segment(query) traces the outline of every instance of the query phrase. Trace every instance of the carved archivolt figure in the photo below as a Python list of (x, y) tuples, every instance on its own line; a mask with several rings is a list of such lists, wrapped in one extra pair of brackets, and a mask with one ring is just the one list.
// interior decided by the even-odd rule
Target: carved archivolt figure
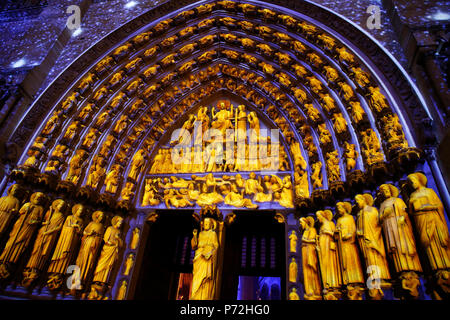
[(350, 101), (349, 103), (351, 107), (351, 114), (354, 121), (358, 124), (363, 119), (365, 115), (365, 111), (364, 110), (361, 106), (360, 102), (354, 101)]
[(75, 253), (75, 251), (79, 241), (79, 237), (82, 231), (83, 223), (82, 216), (84, 209), (83, 205), (77, 204), (72, 209), (72, 215), (67, 217), (63, 226), (48, 269), (48, 273), (51, 274), (47, 282), (47, 286), (51, 289), (56, 289), (61, 285), (62, 279), (61, 275), (67, 273), (67, 268), (70, 264)]
[(314, 218), (310, 216), (305, 218), (300, 218), (300, 224), (303, 231), (301, 246), (302, 260), (303, 281), (305, 293), (304, 298), (307, 300), (321, 300), (321, 286), (319, 278), (319, 269), (316, 248), (317, 231), (314, 227)]
[(398, 197), (399, 193), (397, 188), (390, 184), (384, 184), (379, 187), (380, 196), (384, 199), (380, 206), (380, 219), (382, 223), (384, 233), (388, 252), (397, 273), (408, 271), (412, 271), (421, 272), (422, 270), (417, 252), (411, 224), (410, 220), (406, 211), (407, 207), (403, 200)]
[[(371, 195), (366, 193), (355, 196), (355, 201), (359, 210), (357, 216), (357, 229), (356, 231), (359, 244), (361, 250), (367, 267), (373, 266), (371, 272), (369, 272), (373, 279), (380, 279), (382, 284), (387, 282), (391, 278), (386, 258), (386, 254), (382, 234), (382, 229), (379, 217), (378, 210), (373, 206), (373, 199)], [(377, 297), (381, 298), (383, 294), (380, 288), (369, 289), (369, 294), (373, 299)]]
[(0, 198), (0, 239), (3, 235), (3, 234), (8, 228), (10, 224), (14, 219), (19, 210), (20, 204), (18, 197), (19, 192), (20, 188), (18, 184), (14, 184), (9, 187), (8, 191), (6, 196)]
[(389, 107), (386, 102), (385, 97), (380, 91), (380, 87), (369, 87), (370, 97), (371, 106), (376, 110), (374, 111), (380, 112), (384, 109), (390, 108)]
[(312, 171), (311, 179), (313, 186), (314, 189), (321, 188), (323, 187), (322, 176), (322, 163), (323, 162), (319, 161), (312, 164), (312, 168), (313, 172)]
[(121, 171), (121, 166), (117, 164), (114, 164), (111, 169), (106, 175), (104, 183), (106, 184), (105, 192), (115, 194), (117, 190), (119, 182), (118, 183), (120, 173)]
[(85, 283), (89, 274), (90, 274), (93, 269), (102, 240), (102, 237), (104, 233), (104, 227), (102, 221), (105, 214), (101, 211), (95, 211), (92, 215), (92, 220), (85, 228), (83, 232), (83, 236), (81, 240), (81, 245), (76, 260), (76, 264), (80, 269), (79, 275), (81, 284)]
[(129, 178), (135, 181), (137, 181), (138, 178), (145, 163), (145, 152), (143, 149), (139, 149), (133, 157), (131, 161), (131, 167), (129, 172), (128, 177)]
[(342, 285), (342, 281), (337, 245), (334, 238), (335, 229), (336, 229), (334, 222), (332, 221), (333, 213), (329, 210), (322, 211), (318, 211), (315, 213), (320, 224), (320, 228), (317, 245), (318, 245), (318, 254), (321, 273), (321, 277), (324, 289), (326, 291), (338, 288)]
[(359, 154), (357, 150), (356, 152), (356, 146), (347, 142), (345, 142), (345, 154), (344, 154), (346, 162), (346, 169), (347, 173), (351, 171), (355, 168), (356, 164), (356, 158), (357, 160)]
[(333, 182), (340, 181), (341, 179), (338, 150), (334, 150), (333, 152), (328, 152), (326, 155), (326, 163), (328, 171), (328, 179), (330, 183)]
[(190, 300), (210, 300), (214, 299), (216, 283), (216, 266), (217, 254), (219, 243), (216, 231), (216, 222), (210, 218), (205, 218), (202, 223), (203, 227), (201, 232), (197, 235), (197, 228), (193, 232), (193, 237), (191, 241), (192, 250), (195, 250), (195, 255), (193, 261), (193, 276)]
[(92, 166), (91, 165), (91, 170), (87, 178), (86, 185), (96, 189), (100, 181), (104, 176), (106, 172), (106, 171), (105, 167), (107, 163), (106, 162), (102, 157), (96, 157), (93, 162), (94, 162)]
[(307, 171), (303, 170), (300, 165), (297, 165), (294, 173), (294, 177), (295, 187), (294, 185), (295, 195), (299, 198), (308, 198), (310, 195), (309, 190), (309, 186), (308, 175)]
[(444, 212), (443, 205), (439, 198), (432, 188), (427, 188), (427, 179), (425, 175), (419, 172), (408, 175), (408, 180), (415, 191), (411, 193), (409, 200), (409, 211), (414, 220), (416, 229), (419, 235), (418, 240), (421, 245), (425, 250), (430, 266), (433, 271), (450, 269), (450, 252), (449, 231)]
[(26, 266), (24, 273), (24, 279), (22, 283), (25, 286), (29, 284), (38, 277), (38, 272), (42, 271), (45, 265), (50, 257), (56, 241), (58, 237), (59, 232), (63, 226), (65, 217), (64, 215), (66, 207), (65, 201), (61, 199), (56, 199), (53, 203), (45, 215), (44, 220), (36, 238), (31, 255)]
[(351, 204), (348, 202), (338, 202), (336, 205), (337, 214), (339, 217), (337, 221), (336, 229), (338, 233), (338, 242), (340, 249), (340, 258), (343, 282), (345, 285), (352, 284), (360, 284), (364, 283), (364, 278), (362, 268), (360, 263), (356, 241), (356, 225), (353, 216), (350, 215), (351, 209)]
[(38, 226), (42, 220), (44, 212), (43, 203), (45, 199), (45, 195), (41, 192), (37, 192), (32, 194), (29, 202), (23, 205), (19, 211), (19, 217), (15, 223), (0, 257), (0, 278), (8, 278), (10, 274), (9, 271), (9, 264), (16, 264), (29, 245)]

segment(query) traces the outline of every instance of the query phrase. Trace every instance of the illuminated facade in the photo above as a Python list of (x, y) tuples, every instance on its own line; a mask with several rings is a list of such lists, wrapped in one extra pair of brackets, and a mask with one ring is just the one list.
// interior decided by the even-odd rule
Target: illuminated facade
[(307, 1), (170, 1), (157, 6), (100, 40), (70, 65), (32, 104), (9, 136), (7, 144), (17, 154), (8, 163), (12, 168), (3, 176), (0, 204), (0, 293), (3, 298), (58, 299), (303, 299), (311, 300), (360, 299), (443, 299), (448, 297), (450, 258), (448, 218), (448, 191), (434, 155), (435, 142), (430, 125), (432, 118), (426, 101), (405, 72), (372, 39), (349, 22)]

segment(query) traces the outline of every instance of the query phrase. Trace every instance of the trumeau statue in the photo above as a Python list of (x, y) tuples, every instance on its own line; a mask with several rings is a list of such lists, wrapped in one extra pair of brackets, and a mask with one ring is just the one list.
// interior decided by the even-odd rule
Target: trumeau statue
[(193, 237), (191, 241), (192, 250), (195, 250), (195, 255), (193, 261), (193, 276), (190, 300), (213, 300), (214, 298), (216, 287), (216, 271), (217, 255), (219, 244), (217, 234), (215, 229), (216, 223), (212, 218), (205, 218), (203, 221), (203, 229), (197, 237), (197, 230), (193, 230)]
[(303, 283), (305, 292), (304, 296), (305, 300), (321, 300), (321, 286), (319, 278), (319, 268), (316, 247), (317, 230), (314, 227), (314, 218), (309, 216), (305, 218), (300, 218), (300, 224), (303, 231), (301, 246), (302, 258)]
[(30, 244), (30, 242), (35, 232), (42, 220), (44, 212), (43, 203), (46, 196), (41, 192), (36, 192), (30, 196), (30, 202), (24, 204), (19, 211), (19, 216), (14, 225), (1, 255), (0, 256), (0, 278), (5, 279), (9, 277), (10, 273), (9, 265), (17, 263)]

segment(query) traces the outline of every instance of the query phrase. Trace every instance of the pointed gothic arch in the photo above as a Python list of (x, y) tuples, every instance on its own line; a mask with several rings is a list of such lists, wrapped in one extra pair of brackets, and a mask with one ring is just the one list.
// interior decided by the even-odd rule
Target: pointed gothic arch
[[(35, 102), (11, 135), (10, 146), (18, 151), (16, 167), (10, 176), (3, 179), (3, 186), (14, 180), (30, 182), (55, 194), (62, 194), (114, 212), (120, 212), (136, 225), (142, 224), (142, 219), (151, 209), (140, 206), (148, 172), (155, 154), (170, 133), (201, 105), (224, 96), (244, 104), (272, 126), (280, 130), (283, 145), (287, 150), (290, 167), (288, 174), (293, 175), (299, 156), (305, 159), (309, 191), (307, 196), (295, 198), (295, 214), (302, 215), (366, 189), (368, 184), (399, 177), (416, 169), (430, 143), (426, 107), (410, 82), (392, 60), (369, 38), (354, 26), (325, 10), (306, 1), (186, 1), (167, 2), (143, 14), (104, 38), (88, 50), (68, 67)], [(135, 179), (130, 176), (133, 157), (143, 149), (147, 156)], [(335, 150), (338, 156), (338, 179), (331, 180), (327, 155)], [(314, 187), (311, 179), (312, 163), (321, 163), (322, 187)], [(345, 143), (355, 145), (354, 164), (348, 171)], [(112, 191), (107, 191), (104, 178), (117, 169), (117, 180)], [(90, 173), (98, 168), (98, 181), (94, 184), (88, 183)], [(118, 289), (119, 276), (113, 288)], [(292, 149), (296, 142), (299, 149)]]

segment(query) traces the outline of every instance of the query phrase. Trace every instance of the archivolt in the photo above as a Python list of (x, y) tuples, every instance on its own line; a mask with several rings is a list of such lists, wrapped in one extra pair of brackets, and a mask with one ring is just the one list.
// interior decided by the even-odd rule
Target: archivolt
[[(98, 165), (108, 172), (116, 167), (126, 179), (132, 157), (141, 148), (150, 154), (156, 150), (161, 136), (181, 120), (182, 115), (191, 112), (198, 106), (195, 102), (225, 89), (241, 97), (262, 115), (267, 115), (281, 130), (287, 147), (298, 141), (309, 167), (314, 162), (323, 162), (324, 178), (327, 174), (326, 154), (337, 149), (340, 158), (341, 180), (345, 181), (349, 174), (345, 169), (345, 144), (354, 144), (359, 154), (356, 167), (350, 169), (370, 172), (370, 168), (396, 157), (408, 147), (408, 143), (399, 120), (390, 106), (395, 102), (390, 99), (395, 93), (383, 94), (377, 75), (371, 74), (364, 61), (360, 61), (354, 53), (334, 36), (311, 23), (285, 12), (264, 8), (263, 4), (226, 1), (215, 2), (205, 1), (200, 5), (186, 7), (185, 11), (164, 17), (139, 34), (119, 44), (98, 62), (80, 75), (79, 79), (53, 107), (46, 121), (41, 126), (19, 164), (35, 167), (47, 174), (54, 174), (79, 186), (86, 185), (86, 174)], [(81, 159), (81, 173), (77, 179), (69, 178), (75, 155)], [(371, 150), (370, 137), (364, 134), (369, 131), (382, 148)], [(128, 181), (136, 191), (142, 182), (144, 173), (138, 181)], [(128, 180), (124, 179), (114, 195), (120, 198), (120, 190)], [(95, 189), (99, 192), (105, 192), (101, 182)], [(346, 122), (345, 126), (335, 124), (342, 119)], [(331, 140), (325, 139), (329, 133)], [(325, 180), (324, 188), (329, 188)]]

